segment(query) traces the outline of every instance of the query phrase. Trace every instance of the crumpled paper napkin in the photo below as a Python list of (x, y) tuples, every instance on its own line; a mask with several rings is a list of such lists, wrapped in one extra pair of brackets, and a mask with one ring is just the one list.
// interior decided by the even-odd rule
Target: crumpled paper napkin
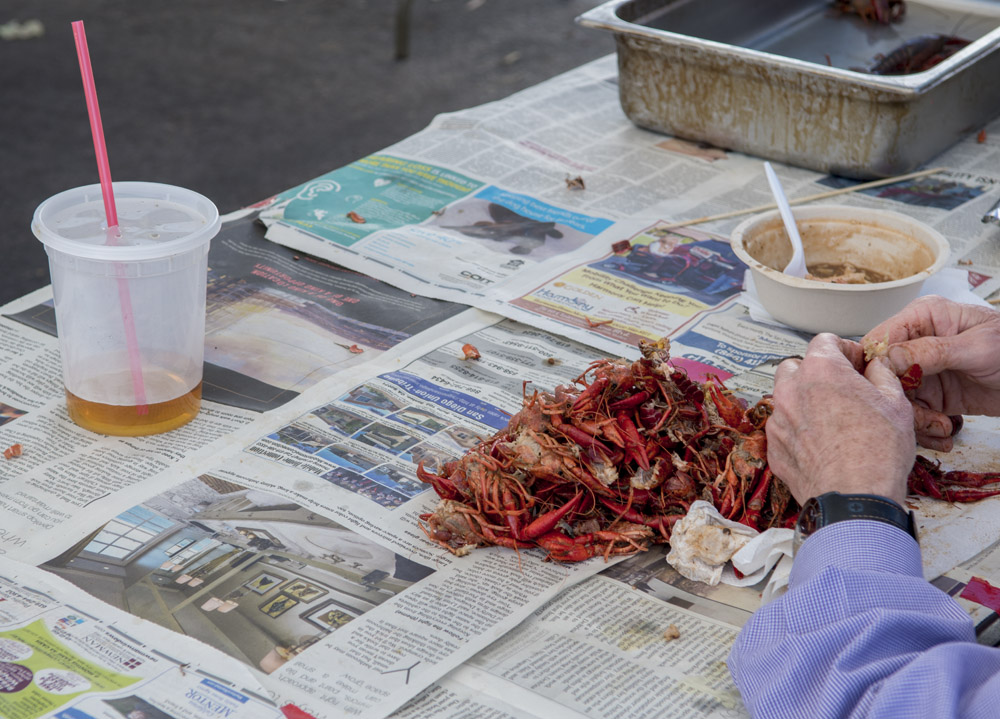
[[(793, 530), (773, 528), (762, 533), (740, 523), (724, 518), (711, 503), (700, 500), (693, 503), (685, 517), (678, 521), (672, 529), (670, 541), (671, 549), (666, 559), (682, 576), (714, 586), (720, 582), (734, 586), (751, 586), (757, 584), (774, 569), (771, 579), (766, 586), (763, 595), (766, 601), (780, 593), (786, 587), (791, 564)], [(743, 575), (737, 576), (734, 567)]]
[(763, 604), (780, 595), (787, 589), (794, 551), (793, 546), (794, 530), (779, 528), (770, 528), (752, 539), (731, 558), (731, 565), (744, 574), (743, 579), (732, 582), (726, 581), (724, 572), (722, 581), (739, 586), (744, 586), (758, 582), (770, 572), (770, 576), (761, 596)]

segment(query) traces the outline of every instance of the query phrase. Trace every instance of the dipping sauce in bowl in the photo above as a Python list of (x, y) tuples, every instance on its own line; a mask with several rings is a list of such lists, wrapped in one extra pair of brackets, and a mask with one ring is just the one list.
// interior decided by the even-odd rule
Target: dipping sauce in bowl
[(870, 284), (890, 281), (894, 279), (888, 275), (863, 268), (857, 267), (850, 262), (840, 263), (827, 263), (815, 263), (807, 268), (806, 278), (820, 281), (845, 284)]
[(844, 336), (859, 336), (899, 310), (918, 295), (925, 279), (946, 265), (949, 255), (949, 244), (936, 230), (903, 214), (888, 211), (826, 205), (792, 208), (802, 238), (806, 264), (812, 278), (796, 278), (781, 272), (791, 258), (792, 249), (778, 212), (774, 211), (751, 217), (735, 228), (730, 239), (734, 252), (749, 268), (758, 300), (774, 318), (791, 327), (813, 333), (828, 331)]

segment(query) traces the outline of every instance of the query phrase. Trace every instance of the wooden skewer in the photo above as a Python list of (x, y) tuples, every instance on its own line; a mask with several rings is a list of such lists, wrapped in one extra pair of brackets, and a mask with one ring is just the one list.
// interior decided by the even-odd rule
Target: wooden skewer
[[(789, 198), (789, 205), (795, 205), (810, 202), (838, 195), (850, 193), (925, 176), (943, 171), (947, 168), (940, 167), (869, 182), (798, 198)], [(777, 205), (773, 203), (694, 219), (675, 222), (668, 225), (664, 229), (670, 229), (682, 227), (754, 213), (776, 209)]]

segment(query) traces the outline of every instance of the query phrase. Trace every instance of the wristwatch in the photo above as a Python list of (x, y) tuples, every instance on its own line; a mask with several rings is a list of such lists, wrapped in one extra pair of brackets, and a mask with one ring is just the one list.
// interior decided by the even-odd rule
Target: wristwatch
[(796, 523), (793, 544), (796, 550), (804, 539), (819, 529), (835, 522), (857, 519), (866, 519), (879, 521), (899, 527), (918, 540), (913, 512), (904, 510), (898, 503), (883, 496), (864, 494), (843, 494), (836, 492), (830, 492), (807, 500), (803, 506)]

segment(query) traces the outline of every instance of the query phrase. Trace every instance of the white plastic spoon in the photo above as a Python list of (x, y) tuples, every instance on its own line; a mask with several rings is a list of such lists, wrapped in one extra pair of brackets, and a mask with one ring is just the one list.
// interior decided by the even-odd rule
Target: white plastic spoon
[(782, 272), (797, 277), (805, 277), (807, 272), (801, 238), (785, 194), (776, 174), (769, 162), (765, 161), (764, 166), (766, 175), (785, 227), (793, 248), (792, 258)]

